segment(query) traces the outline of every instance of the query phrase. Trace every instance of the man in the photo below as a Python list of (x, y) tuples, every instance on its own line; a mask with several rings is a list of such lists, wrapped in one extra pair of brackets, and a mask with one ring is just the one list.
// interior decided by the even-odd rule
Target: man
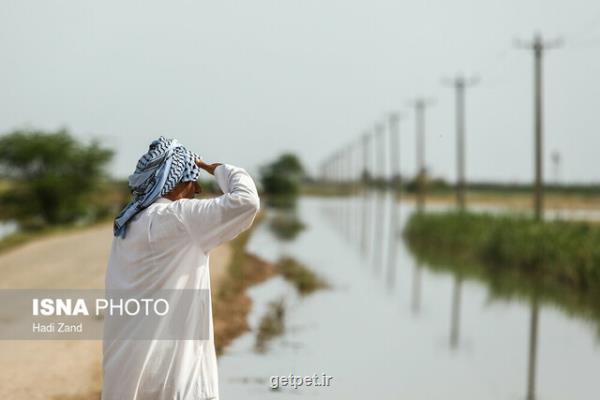
[[(250, 226), (259, 209), (259, 200), (254, 182), (244, 169), (225, 164), (207, 164), (176, 141), (161, 137), (151, 144), (148, 153), (141, 157), (134, 173), (128, 179), (134, 198), (115, 219), (113, 243), (106, 278), (106, 291), (125, 290), (140, 293), (152, 293), (164, 289), (203, 289), (210, 295), (209, 252), (222, 243), (232, 239)], [(204, 313), (190, 313), (184, 325), (176, 327), (178, 333), (183, 334), (200, 326), (207, 327), (207, 337), (193, 340), (128, 340), (126, 328), (117, 339), (104, 337), (103, 384), (102, 400), (199, 400), (218, 399), (218, 378), (210, 299), (208, 295), (207, 306)], [(197, 180), (201, 169), (213, 175), (224, 195), (208, 199), (193, 199), (201, 190)]]

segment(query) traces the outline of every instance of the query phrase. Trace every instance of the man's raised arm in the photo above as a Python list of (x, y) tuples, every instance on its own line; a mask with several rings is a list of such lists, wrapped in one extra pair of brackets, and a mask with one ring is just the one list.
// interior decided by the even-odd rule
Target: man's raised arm
[(192, 238), (204, 251), (208, 252), (222, 243), (233, 239), (240, 233), (250, 227), (260, 207), (260, 202), (255, 184), (251, 177), (244, 169), (226, 164), (207, 164), (200, 160), (196, 164), (214, 175), (221, 190), (224, 194), (218, 197), (209, 199), (193, 199), (181, 202), (183, 223), (191, 234)]

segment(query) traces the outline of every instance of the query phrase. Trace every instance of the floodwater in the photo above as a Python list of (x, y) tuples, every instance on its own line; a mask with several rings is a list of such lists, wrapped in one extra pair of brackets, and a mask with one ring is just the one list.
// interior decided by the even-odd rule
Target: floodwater
[(17, 232), (18, 228), (18, 226), (16, 222), (12, 221), (0, 221), (0, 239), (13, 233)]
[[(221, 397), (225, 399), (292, 399), (305, 398), (351, 400), (356, 399), (474, 399), (600, 399), (600, 337), (596, 322), (568, 315), (556, 307), (532, 299), (508, 300), (494, 297), (485, 283), (461, 278), (452, 272), (435, 272), (417, 261), (404, 244), (400, 232), (413, 209), (410, 204), (393, 203), (391, 196), (381, 193), (355, 198), (304, 198), (299, 201), (298, 215), (307, 226), (294, 241), (278, 241), (264, 222), (254, 233), (248, 249), (273, 262), (285, 253), (304, 263), (333, 286), (301, 298), (286, 281), (278, 277), (252, 288), (250, 294), (254, 303), (249, 319), (252, 330), (236, 340), (219, 360)], [(286, 305), (285, 333), (273, 339), (266, 353), (254, 352), (256, 329), (270, 302), (283, 297)], [(271, 389), (271, 376), (331, 376), (328, 386)]]

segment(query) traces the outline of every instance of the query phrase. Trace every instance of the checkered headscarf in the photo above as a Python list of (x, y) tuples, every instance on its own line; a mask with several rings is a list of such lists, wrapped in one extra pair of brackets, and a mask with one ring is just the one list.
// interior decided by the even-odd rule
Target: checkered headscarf
[(114, 232), (115, 236), (125, 237), (126, 227), (129, 221), (139, 212), (150, 205), (158, 198), (170, 192), (180, 182), (196, 181), (200, 173), (195, 161), (201, 158), (196, 154), (191, 152), (174, 139), (168, 139), (161, 136), (150, 144), (149, 151), (139, 159), (134, 173), (130, 175), (128, 180), (133, 199), (120, 213), (115, 219)]

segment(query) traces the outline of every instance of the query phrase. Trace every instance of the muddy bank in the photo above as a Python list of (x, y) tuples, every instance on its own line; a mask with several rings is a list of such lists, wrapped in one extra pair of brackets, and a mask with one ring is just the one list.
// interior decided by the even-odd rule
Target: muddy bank
[[(246, 245), (253, 230), (249, 230), (240, 235), (229, 244), (232, 253), (226, 275), (218, 291), (213, 291), (213, 312), (216, 353), (221, 354), (226, 346), (234, 339), (249, 329), (247, 321), (247, 316), (251, 308), (251, 300), (246, 291), (247, 287), (263, 282), (277, 273), (275, 265), (247, 252)], [(258, 220), (254, 226), (258, 225)]]

